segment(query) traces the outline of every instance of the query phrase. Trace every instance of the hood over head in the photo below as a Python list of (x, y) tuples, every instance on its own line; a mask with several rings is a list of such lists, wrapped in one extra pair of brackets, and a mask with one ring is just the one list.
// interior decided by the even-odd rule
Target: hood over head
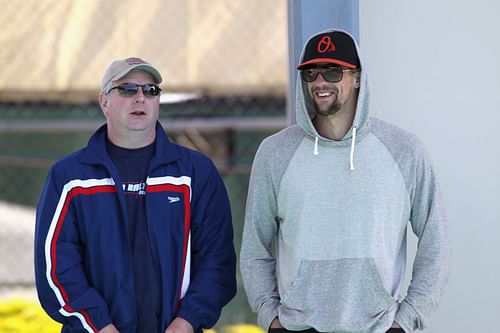
[[(362, 63), (358, 45), (356, 41), (352, 35), (345, 31), (337, 29), (330, 29), (311, 36), (304, 46), (298, 67), (299, 70), (313, 64), (320, 63), (331, 63), (343, 66), (349, 68), (360, 68), (360, 86), (355, 116), (351, 128), (341, 140), (337, 141), (322, 137), (316, 130), (311, 120), (315, 115), (313, 108), (312, 100), (308, 93), (307, 86), (302, 80), (299, 74), (297, 76), (296, 89), (296, 117), (297, 123), (305, 132), (316, 140), (329, 145), (347, 145), (352, 144), (352, 151), (354, 148), (354, 140), (353, 136), (358, 136), (358, 141), (366, 132), (369, 115), (369, 96), (368, 81), (366, 73), (366, 67)], [(316, 143), (315, 152), (317, 148)], [(351, 169), (353, 169), (352, 162)]]

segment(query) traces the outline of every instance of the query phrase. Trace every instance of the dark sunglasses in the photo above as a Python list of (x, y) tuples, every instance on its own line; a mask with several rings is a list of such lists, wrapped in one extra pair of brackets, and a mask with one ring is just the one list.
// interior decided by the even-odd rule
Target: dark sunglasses
[(129, 97), (133, 96), (137, 93), (139, 88), (142, 88), (142, 91), (145, 96), (157, 96), (160, 94), (161, 90), (157, 85), (153, 84), (144, 84), (142, 85), (134, 83), (124, 83), (117, 86), (111, 88), (108, 92), (108, 95), (112, 90), (116, 89), (121, 96), (125, 96)]
[(322, 76), (326, 81), (336, 83), (334, 82), (339, 82), (342, 80), (344, 72), (357, 72), (357, 69), (343, 69), (340, 67), (335, 67), (320, 67), (305, 69), (300, 71), (300, 74), (303, 81), (308, 82), (312, 82), (316, 80), (319, 73), (321, 73)]

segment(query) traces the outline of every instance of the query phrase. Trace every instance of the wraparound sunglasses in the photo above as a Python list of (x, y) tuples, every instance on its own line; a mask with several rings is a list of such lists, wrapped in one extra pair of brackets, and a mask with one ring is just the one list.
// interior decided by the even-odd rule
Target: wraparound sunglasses
[(108, 95), (112, 90), (116, 89), (121, 96), (129, 97), (133, 96), (137, 93), (139, 88), (141, 88), (144, 95), (149, 97), (153, 96), (157, 96), (160, 94), (161, 90), (158, 85), (152, 84), (142, 84), (144, 85), (133, 83), (123, 83), (108, 90)]

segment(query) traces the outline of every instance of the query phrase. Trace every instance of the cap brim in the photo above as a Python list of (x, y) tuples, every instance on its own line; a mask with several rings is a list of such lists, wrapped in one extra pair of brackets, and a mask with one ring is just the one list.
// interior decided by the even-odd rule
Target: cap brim
[(339, 65), (350, 68), (357, 68), (357, 66), (353, 64), (343, 61), (330, 58), (316, 58), (303, 63), (302, 63), (297, 66), (297, 69), (300, 70), (307, 66), (316, 64), (321, 63), (331, 63)]

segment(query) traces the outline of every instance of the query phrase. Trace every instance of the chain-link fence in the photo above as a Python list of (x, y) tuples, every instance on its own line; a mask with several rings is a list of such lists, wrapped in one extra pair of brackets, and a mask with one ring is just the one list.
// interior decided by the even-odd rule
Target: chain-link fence
[[(235, 233), (235, 247), (239, 252), (249, 173), (254, 154), (262, 139), (285, 126), (286, 56), (286, 0), (251, 0), (227, 1), (175, 0), (141, 2), (133, 1), (68, 1), (8, 1), (0, 0), (3, 11), (0, 15), (3, 25), (0, 35), (2, 68), (0, 78), (0, 290), (16, 287), (33, 288), (33, 240), (35, 207), (49, 167), (63, 156), (85, 146), (90, 135), (105, 121), (97, 102), (101, 75), (112, 60), (129, 56), (140, 56), (159, 67), (165, 78), (162, 88), (165, 93), (160, 109), (160, 121), (173, 141), (200, 151), (212, 158), (223, 177), (231, 200)], [(219, 324), (254, 322), (254, 316), (249, 310), (238, 274), (238, 295), (225, 310)]]

